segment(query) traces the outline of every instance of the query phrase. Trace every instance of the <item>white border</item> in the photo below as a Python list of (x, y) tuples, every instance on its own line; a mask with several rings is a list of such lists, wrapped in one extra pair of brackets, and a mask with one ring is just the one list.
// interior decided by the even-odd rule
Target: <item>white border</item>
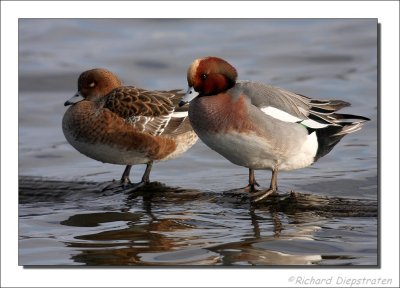
[[(287, 281), (290, 276), (316, 276), (323, 277), (338, 276), (356, 278), (393, 278), (392, 287), (399, 286), (399, 141), (399, 2), (371, 1), (305, 2), (301, 1), (287, 2), (147, 2), (52, 2), (48, 1), (36, 2), (1, 2), (1, 169), (1, 287), (56, 287), (60, 286), (77, 287), (94, 286), (98, 287), (159, 286), (165, 287), (212, 286), (247, 287), (251, 286), (300, 287)], [(17, 83), (18, 77), (18, 18), (148, 18), (166, 17), (193, 18), (197, 17), (212, 18), (234, 17), (287, 18), (377, 18), (382, 25), (382, 125), (382, 179), (381, 250), (382, 256), (381, 269), (202, 269), (24, 269), (18, 266), (17, 220), (18, 182), (17, 171), (18, 167), (17, 150), (18, 113), (17, 109), (18, 101)]]

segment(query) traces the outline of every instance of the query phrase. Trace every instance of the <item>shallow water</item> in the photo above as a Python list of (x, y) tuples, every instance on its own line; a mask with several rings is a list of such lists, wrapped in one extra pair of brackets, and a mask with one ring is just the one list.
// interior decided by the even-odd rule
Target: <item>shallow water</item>
[[(292, 190), (320, 197), (358, 200), (367, 206), (377, 202), (377, 29), (375, 20), (264, 20), (260, 19), (226, 20), (154, 20), (136, 19), (114, 20), (22, 19), (19, 24), (19, 162), (20, 188), (19, 219), (19, 265), (282, 265), (305, 264), (328, 265), (374, 265), (378, 264), (377, 229), (377, 209), (369, 213), (361, 209), (360, 213), (322, 213), (318, 210), (300, 211), (279, 210), (270, 205), (253, 208), (231, 191), (247, 184), (247, 169), (233, 165), (199, 141), (191, 150), (180, 158), (154, 165), (151, 179), (165, 184), (167, 188), (155, 188), (148, 193), (131, 194), (124, 191), (108, 194), (101, 193), (103, 183), (120, 177), (124, 167), (95, 161), (78, 153), (66, 142), (61, 129), (61, 121), (65, 108), (62, 104), (75, 93), (77, 78), (82, 71), (95, 67), (104, 67), (117, 73), (125, 83), (152, 89), (186, 88), (186, 70), (192, 59), (212, 54), (225, 58), (239, 70), (239, 78), (265, 82), (316, 98), (336, 98), (351, 102), (354, 106), (343, 109), (344, 113), (358, 114), (371, 118), (361, 131), (345, 137), (331, 152), (311, 167), (279, 174), (279, 191), (284, 194)], [(256, 171), (257, 181), (265, 188), (269, 186), (270, 171)], [(132, 178), (137, 181), (145, 169), (139, 166), (133, 168)]]

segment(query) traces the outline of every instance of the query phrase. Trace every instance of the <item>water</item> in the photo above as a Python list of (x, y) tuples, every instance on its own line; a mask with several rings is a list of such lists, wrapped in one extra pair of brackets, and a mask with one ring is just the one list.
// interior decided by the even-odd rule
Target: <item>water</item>
[[(19, 164), (20, 186), (19, 221), (19, 265), (293, 265), (297, 264), (334, 265), (378, 265), (376, 203), (377, 197), (377, 28), (375, 20), (337, 20), (195, 19), (124, 19), (118, 20), (96, 19), (20, 19), (19, 24)], [(62, 104), (76, 92), (76, 79), (82, 71), (95, 67), (103, 67), (115, 72), (124, 83), (151, 89), (186, 89), (186, 69), (195, 58), (209, 55), (220, 56), (233, 64), (239, 72), (239, 78), (264, 82), (316, 98), (335, 98), (351, 102), (353, 106), (343, 109), (344, 113), (358, 114), (371, 118), (361, 131), (346, 137), (328, 154), (311, 167), (279, 174), (279, 191), (284, 194), (294, 190), (303, 194), (311, 194), (317, 203), (338, 197), (344, 204), (344, 210), (324, 213), (323, 209), (282, 209), (269, 205), (252, 208), (244, 196), (236, 195), (237, 189), (247, 184), (247, 169), (233, 165), (199, 141), (191, 150), (180, 158), (154, 165), (150, 179), (166, 184), (153, 186), (149, 193), (102, 193), (100, 189), (105, 182), (121, 177), (123, 166), (100, 163), (81, 155), (66, 142), (61, 129), (61, 121), (65, 108)], [(265, 189), (269, 185), (270, 171), (256, 171), (256, 179)], [(347, 208), (353, 201), (361, 201), (360, 210), (351, 214)], [(132, 179), (137, 182), (145, 167), (133, 167)]]

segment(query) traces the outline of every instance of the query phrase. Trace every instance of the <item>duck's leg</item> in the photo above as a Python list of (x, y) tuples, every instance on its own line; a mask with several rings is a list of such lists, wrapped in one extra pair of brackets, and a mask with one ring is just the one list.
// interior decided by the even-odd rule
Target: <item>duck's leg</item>
[(252, 193), (251, 198), (252, 196), (252, 202), (258, 202), (266, 198), (277, 191), (277, 178), (278, 170), (279, 169), (275, 168), (272, 170), (272, 174), (270, 188), (264, 191), (260, 191), (255, 193)]
[(129, 178), (130, 173), (132, 166), (133, 165), (127, 165), (122, 175), (121, 179), (121, 183), (123, 187), (124, 187), (128, 186), (131, 182)]
[[(245, 192), (253, 193), (259, 190), (254, 187), (256, 186), (260, 186), (255, 179), (254, 170), (255, 169), (249, 168), (249, 181), (247, 186), (236, 189), (229, 191), (229, 194), (235, 194), (240, 196), (242, 197), (246, 194), (243, 194), (245, 190)], [(247, 193), (245, 197), (248, 197)]]
[(150, 161), (150, 162), (146, 164), (146, 168), (144, 173), (142, 177), (142, 181), (141, 182), (145, 183), (149, 183), (150, 181), (150, 179), (149, 178), (153, 163), (153, 161)]
[(140, 182), (133, 184), (129, 185), (128, 189), (131, 191), (135, 190), (144, 186), (149, 183), (150, 183), (150, 179), (149, 178), (153, 163), (153, 161), (150, 161), (150, 162), (146, 164), (146, 168), (144, 173)]
[(254, 169), (250, 168), (249, 169), (249, 184), (245, 188), (246, 191), (252, 192), (259, 191), (254, 187), (256, 186), (260, 186), (255, 179)]
[(133, 165), (127, 165), (121, 177), (120, 181), (113, 180), (111, 183), (106, 185), (102, 190), (104, 193), (104, 191), (113, 190), (117, 191), (121, 189), (125, 189), (132, 184), (129, 178), (130, 173), (132, 166)]
[(245, 187), (241, 188), (248, 192), (254, 192), (259, 191), (254, 187), (256, 186), (260, 186), (255, 179), (254, 169), (250, 168), (249, 169), (249, 184)]
[(147, 184), (151, 182), (149, 178), (153, 163), (153, 161), (152, 161), (148, 163), (147, 162), (145, 171), (140, 182), (136, 183), (132, 183), (129, 178), (130, 173), (132, 166), (133, 165), (127, 165), (122, 175), (121, 179), (119, 183), (115, 180), (104, 188), (103, 187), (102, 191), (119, 189), (123, 188), (124, 190), (127, 189), (130, 191), (133, 191), (137, 189), (142, 187)]

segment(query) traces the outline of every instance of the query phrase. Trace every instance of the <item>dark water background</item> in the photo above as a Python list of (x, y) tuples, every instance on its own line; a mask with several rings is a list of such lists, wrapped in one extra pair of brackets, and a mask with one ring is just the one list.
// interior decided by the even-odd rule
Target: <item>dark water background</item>
[[(61, 121), (65, 108), (62, 104), (76, 92), (76, 79), (82, 71), (96, 67), (103, 67), (115, 72), (125, 83), (151, 89), (186, 88), (186, 69), (195, 58), (211, 55), (224, 57), (238, 69), (240, 79), (259, 81), (282, 87), (311, 97), (341, 99), (352, 103), (352, 107), (346, 108), (342, 112), (362, 115), (371, 118), (361, 131), (344, 138), (333, 151), (311, 167), (279, 174), (279, 192), (286, 193), (292, 190), (322, 198), (339, 197), (345, 201), (359, 200), (363, 203), (377, 203), (377, 24), (375, 20), (332, 19), (328, 20), (208, 19), (197, 20), (151, 19), (90, 20), (80, 19), (20, 19), (19, 24), (19, 164), (20, 186), (19, 221), (19, 265), (285, 265), (298, 264), (337, 265), (377, 265), (378, 257), (376, 213), (322, 213), (318, 211), (283, 211), (267, 205), (254, 209), (244, 200), (230, 192), (247, 184), (247, 169), (232, 164), (199, 142), (181, 158), (154, 165), (150, 179), (166, 184), (146, 193), (130, 194), (125, 191), (107, 194), (100, 191), (102, 183), (121, 177), (122, 166), (101, 163), (81, 155), (66, 142), (61, 129)], [(266, 189), (270, 180), (270, 171), (256, 171), (256, 179)], [(136, 181), (141, 177), (144, 167), (133, 167), (132, 179)]]

